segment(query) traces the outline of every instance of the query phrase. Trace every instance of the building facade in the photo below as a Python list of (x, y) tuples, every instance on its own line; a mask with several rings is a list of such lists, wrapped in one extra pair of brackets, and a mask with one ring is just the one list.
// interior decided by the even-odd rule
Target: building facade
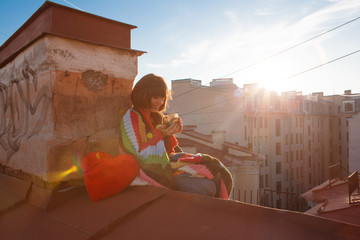
[[(272, 207), (291, 209), (301, 209), (299, 195), (328, 179), (328, 167), (333, 164), (341, 162), (346, 176), (349, 162), (349, 140), (348, 119), (356, 113), (356, 101), (347, 95), (324, 96), (321, 92), (305, 96), (300, 92), (292, 91), (279, 94), (261, 88), (256, 84), (245, 84), (242, 89), (233, 84), (232, 79), (214, 79), (209, 86), (203, 86), (200, 80), (188, 79), (172, 80), (173, 99), (167, 112), (178, 112), (185, 125), (195, 125), (200, 133), (209, 134), (213, 131), (227, 131), (226, 141), (246, 147), (266, 157), (265, 161), (260, 165), (259, 184), (262, 204)], [(350, 109), (349, 103), (355, 105), (351, 113), (344, 111)]]
[(341, 103), (341, 136), (339, 135), (343, 140), (344, 145), (341, 145), (341, 151), (343, 159), (348, 159), (349, 171), (351, 173), (355, 171), (360, 171), (360, 151), (359, 147), (360, 137), (360, 94), (351, 94), (351, 91), (345, 91), (344, 97)]

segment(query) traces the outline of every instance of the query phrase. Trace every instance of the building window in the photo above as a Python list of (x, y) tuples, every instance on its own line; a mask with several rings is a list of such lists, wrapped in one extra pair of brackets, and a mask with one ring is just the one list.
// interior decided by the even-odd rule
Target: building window
[(309, 184), (312, 184), (312, 176), (310, 172), (309, 175)]
[(280, 123), (280, 119), (276, 119), (276, 136), (280, 136), (281, 135), (281, 131), (280, 126), (281, 128)]
[(311, 127), (312, 126), (308, 125), (308, 134), (310, 137), (311, 133)]
[(286, 151), (285, 156), (285, 162), (288, 163), (289, 161), (288, 151), (287, 153)]
[(265, 167), (268, 167), (268, 155), (265, 155)]
[(330, 132), (332, 132), (332, 122), (330, 118), (329, 122)]
[(286, 134), (285, 137), (285, 145), (288, 145), (288, 134)]
[(300, 134), (300, 144), (304, 143), (303, 142), (303, 136), (304, 135)]
[(343, 102), (344, 110), (344, 112), (354, 112), (354, 103), (356, 102), (352, 101), (347, 101), (349, 102)]
[(310, 160), (312, 160), (310, 155), (308, 158), (308, 166), (310, 169), (312, 165), (312, 161)]
[(281, 155), (281, 144), (280, 143), (276, 143), (276, 155)]
[(266, 174), (265, 177), (265, 187), (268, 187), (268, 174)]
[(297, 166), (296, 171), (296, 178), (299, 178), (299, 168)]
[(263, 188), (264, 186), (264, 182), (263, 175), (260, 175), (260, 181), (259, 179), (260, 183), (260, 188)]
[(247, 126), (244, 126), (244, 139), (246, 142), (247, 136)]
[(281, 174), (281, 162), (276, 162), (276, 174)]
[(282, 190), (281, 181), (277, 181), (276, 184), (276, 189), (277, 191), (281, 191)]
[(264, 118), (260, 117), (259, 122), (259, 128), (262, 128), (263, 126), (263, 119)]
[(300, 143), (299, 142), (299, 136), (300, 135), (296, 134), (296, 144)]
[(256, 128), (256, 117), (254, 117), (254, 128)]
[(281, 100), (277, 99), (275, 101), (275, 110), (280, 110), (280, 101)]
[(289, 172), (287, 168), (286, 171), (286, 181), (289, 181)]
[(300, 151), (296, 150), (296, 161), (300, 160), (299, 159), (299, 152)]
[(309, 140), (308, 143), (308, 150), (311, 151), (311, 140)]

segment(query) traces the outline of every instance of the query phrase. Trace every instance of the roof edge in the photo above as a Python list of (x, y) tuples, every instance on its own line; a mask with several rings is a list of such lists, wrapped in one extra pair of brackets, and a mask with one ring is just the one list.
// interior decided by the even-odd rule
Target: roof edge
[(134, 29), (138, 27), (136, 26), (125, 23), (117, 21), (97, 15), (86, 12), (69, 7), (49, 1), (45, 1), (43, 4), (25, 23), (13, 34), (0, 46), (0, 51), (10, 44), (10, 42), (14, 39), (29, 25), (43, 12), (48, 8), (52, 6), (69, 10), (75, 12), (90, 16), (107, 21), (113, 22), (127, 26), (131, 29)]
[[(4, 67), (7, 64), (16, 58), (22, 51), (30, 46), (40, 39), (46, 36), (47, 35), (56, 36), (64, 38), (72, 39), (78, 41), (79, 41), (90, 44), (96, 44), (100, 46), (103, 46), (110, 47), (110, 46), (104, 44), (100, 44), (89, 41), (86, 41), (82, 39), (78, 39), (73, 37), (65, 36), (59, 34), (47, 33), (45, 32), (43, 33), (29, 42), (17, 51), (12, 53), (11, 55), (2, 62), (0, 62), (0, 68)], [(131, 52), (137, 54), (135, 55), (140, 56), (148, 52), (145, 51), (142, 51), (133, 49), (123, 48), (116, 47), (112, 47), (118, 49)]]

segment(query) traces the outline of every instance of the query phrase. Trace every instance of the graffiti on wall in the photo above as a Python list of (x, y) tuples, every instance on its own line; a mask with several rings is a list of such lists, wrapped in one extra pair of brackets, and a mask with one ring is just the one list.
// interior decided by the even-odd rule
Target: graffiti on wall
[(1, 157), (5, 157), (5, 164), (8, 164), (11, 158), (20, 148), (21, 142), (26, 140), (39, 133), (46, 121), (52, 98), (49, 86), (43, 84), (39, 89), (38, 84), (38, 77), (35, 71), (33, 70), (26, 64), (21, 72), (22, 78), (21, 80), (14, 79), (7, 85), (0, 82), (0, 149)]

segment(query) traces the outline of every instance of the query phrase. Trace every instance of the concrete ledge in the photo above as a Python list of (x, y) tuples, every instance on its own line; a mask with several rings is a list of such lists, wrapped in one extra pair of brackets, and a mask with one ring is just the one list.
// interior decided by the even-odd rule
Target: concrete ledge
[(0, 215), (13, 208), (14, 208), (20, 204), (25, 202), (31, 186), (31, 182), (22, 181), (22, 180), (2, 174), (0, 172)]

